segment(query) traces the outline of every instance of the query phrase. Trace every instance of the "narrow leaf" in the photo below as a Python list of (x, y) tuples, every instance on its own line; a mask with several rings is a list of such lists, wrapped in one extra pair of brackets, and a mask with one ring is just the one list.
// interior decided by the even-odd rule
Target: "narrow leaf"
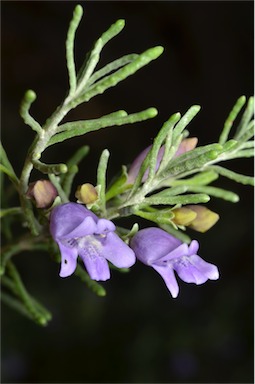
[(69, 77), (70, 90), (69, 94), (71, 97), (74, 93), (76, 88), (76, 73), (74, 55), (74, 46), (75, 34), (81, 20), (83, 12), (83, 8), (79, 5), (77, 5), (74, 10), (73, 15), (73, 17), (70, 23), (67, 35), (66, 44), (66, 54), (67, 66)]
[(172, 225), (165, 224), (161, 224), (158, 226), (164, 230), (175, 237), (179, 239), (183, 242), (189, 244), (191, 242), (191, 238), (186, 234), (184, 233), (180, 230), (175, 229)]
[(66, 173), (68, 169), (66, 165), (67, 164), (47, 164), (43, 163), (38, 160), (32, 160), (32, 162), (35, 168), (39, 170), (41, 172), (47, 174), (52, 173), (57, 174)]
[(79, 265), (78, 264), (74, 274), (80, 278), (82, 282), (86, 283), (87, 287), (92, 291), (97, 294), (97, 295), (102, 297), (106, 295), (106, 292), (102, 285), (91, 279), (84, 269)]
[(219, 153), (222, 148), (219, 144), (213, 144), (202, 147), (199, 147), (192, 150), (179, 156), (171, 162), (170, 167), (165, 169), (160, 175), (162, 179), (166, 179), (171, 177), (175, 177), (187, 172), (192, 171), (196, 172), (199, 169), (217, 158)]
[(244, 175), (237, 173), (225, 168), (218, 166), (212, 166), (211, 168), (219, 174), (237, 182), (246, 185), (250, 185), (254, 186), (254, 177)]
[(143, 204), (156, 205), (168, 205), (183, 204), (181, 205), (190, 204), (204, 203), (209, 202), (210, 198), (207, 194), (203, 193), (198, 193), (196, 194), (189, 194), (180, 196), (171, 196), (173, 195), (165, 196), (160, 196), (154, 195), (150, 197), (144, 199), (144, 203), (140, 204), (139, 203), (139, 207), (143, 207)]
[(205, 185), (209, 184), (218, 178), (218, 176), (217, 172), (216, 172), (212, 170), (208, 171), (202, 172), (198, 174), (191, 178), (180, 180), (175, 180), (171, 182), (172, 187), (173, 186), (184, 185), (188, 186), (193, 185)]
[(36, 95), (34, 91), (32, 90), (27, 90), (25, 94), (20, 106), (20, 114), (26, 124), (28, 125), (35, 131), (40, 135), (43, 131), (42, 128), (38, 122), (30, 115), (29, 110), (31, 105), (36, 99)]
[(225, 190), (220, 188), (208, 186), (189, 186), (188, 189), (191, 192), (199, 192), (207, 194), (210, 196), (212, 196), (220, 198), (234, 203), (239, 201), (239, 196), (233, 192)]
[(173, 128), (176, 123), (180, 120), (181, 115), (178, 112), (170, 117), (168, 121), (164, 123), (158, 134), (155, 139), (150, 152), (149, 171), (148, 177), (145, 184), (150, 183), (150, 182), (154, 176), (156, 171), (156, 166), (158, 157), (158, 153), (161, 146), (166, 137), (169, 132), (169, 130)]
[(159, 46), (149, 49), (141, 54), (132, 62), (126, 65), (112, 74), (103, 78), (103, 79), (99, 81), (94, 85), (86, 92), (79, 98), (72, 103), (72, 107), (82, 103), (82, 102), (86, 102), (96, 95), (101, 94), (106, 90), (111, 87), (113, 87), (123, 80), (129, 76), (133, 74), (141, 68), (157, 58), (162, 54), (163, 48)]
[[(78, 76), (78, 85), (76, 95), (80, 94), (86, 85), (96, 66), (99, 60), (100, 54), (102, 49), (106, 43), (120, 32), (124, 27), (125, 21), (121, 19), (111, 25), (109, 29), (105, 32), (102, 35), (95, 43), (94, 47), (89, 55), (88, 59), (83, 65)], [(79, 101), (76, 105), (80, 104)]]
[(197, 114), (200, 110), (202, 108), (198, 105), (193, 105), (193, 106), (189, 108), (187, 112), (183, 115), (181, 119), (176, 126), (173, 133), (173, 142), (181, 135), (183, 131), (186, 127)]
[(89, 87), (101, 78), (114, 71), (135, 60), (139, 55), (137, 54), (129, 54), (117, 59), (103, 67), (103, 68), (97, 71), (92, 75), (88, 81), (87, 85)]
[(46, 316), (45, 315), (38, 307), (35, 303), (35, 301), (28, 293), (24, 285), (16, 268), (13, 263), (9, 261), (10, 262), (6, 265), (8, 266), (8, 271), (12, 279), (14, 284), (14, 288), (13, 289), (23, 302), (26, 308), (30, 313), (35, 321), (39, 324), (43, 326), (47, 324), (48, 320), (48, 310)]
[(78, 122), (67, 123), (66, 127), (69, 131), (59, 133), (52, 137), (48, 144), (48, 146), (61, 142), (67, 139), (85, 134), (89, 132), (112, 126), (120, 126), (126, 124), (130, 124), (138, 122), (152, 118), (157, 115), (157, 110), (154, 108), (149, 108), (149, 109), (136, 113), (128, 115), (125, 111), (116, 112), (116, 115), (112, 114), (105, 116), (101, 118), (88, 121), (84, 121)]
[(102, 153), (99, 161), (97, 173), (97, 186), (99, 186), (99, 203), (104, 214), (105, 210), (105, 206), (106, 198), (105, 194), (106, 186), (106, 173), (109, 156), (110, 155), (108, 150), (106, 148)]
[(3, 216), (11, 215), (22, 214), (22, 210), (21, 207), (11, 207), (13, 208), (0, 209), (0, 218), (5, 217)]
[(254, 113), (254, 98), (252, 97), (250, 97), (248, 101), (247, 105), (241, 120), (237, 128), (236, 133), (234, 137), (237, 140), (244, 134), (248, 127), (248, 125), (250, 122)]
[(17, 187), (19, 184), (19, 180), (15, 173), (13, 168), (8, 158), (3, 146), (1, 142), (0, 143), (0, 159), (1, 163), (0, 166), (0, 170), (8, 175), (11, 180), (15, 185)]
[(234, 122), (236, 118), (246, 101), (246, 100), (245, 96), (241, 96), (237, 101), (229, 114), (229, 115), (226, 120), (221, 134), (219, 139), (219, 143), (222, 144), (223, 144), (227, 141), (229, 133)]

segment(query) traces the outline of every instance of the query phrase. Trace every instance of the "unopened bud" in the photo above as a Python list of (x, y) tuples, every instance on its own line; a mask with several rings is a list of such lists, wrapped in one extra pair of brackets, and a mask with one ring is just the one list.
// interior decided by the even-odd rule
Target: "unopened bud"
[(192, 210), (186, 207), (180, 207), (182, 208), (177, 208), (172, 211), (174, 213), (174, 217), (172, 220), (176, 225), (180, 225), (187, 226), (196, 218), (197, 214)]
[(96, 189), (92, 184), (86, 183), (79, 186), (78, 187), (75, 193), (75, 197), (79, 200), (77, 201), (84, 204), (91, 204), (95, 202), (98, 198), (98, 194)]
[(56, 189), (52, 183), (48, 180), (36, 180), (38, 181), (29, 184), (29, 187), (27, 192), (26, 195), (28, 198), (33, 200), (37, 208), (49, 208), (53, 203), (55, 199), (58, 195), (58, 193)]
[[(172, 220), (175, 224), (187, 226), (199, 232), (203, 233), (210, 229), (219, 219), (219, 215), (216, 213), (201, 205), (187, 205), (187, 206), (179, 208), (172, 210), (175, 216)], [(193, 219), (192, 217), (193, 214)]]

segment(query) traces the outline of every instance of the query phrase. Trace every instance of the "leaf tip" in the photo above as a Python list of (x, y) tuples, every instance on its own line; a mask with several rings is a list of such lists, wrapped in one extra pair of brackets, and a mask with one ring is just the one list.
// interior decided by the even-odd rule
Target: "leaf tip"
[(152, 59), (156, 59), (157, 58), (163, 53), (164, 49), (164, 47), (160, 46), (156, 46), (150, 49), (150, 55)]
[(81, 18), (83, 14), (83, 7), (79, 4), (77, 4), (74, 9), (74, 16), (77, 17)]
[(25, 96), (25, 100), (28, 102), (33, 103), (31, 102), (35, 101), (36, 97), (36, 93), (32, 90), (30, 89), (26, 91)]

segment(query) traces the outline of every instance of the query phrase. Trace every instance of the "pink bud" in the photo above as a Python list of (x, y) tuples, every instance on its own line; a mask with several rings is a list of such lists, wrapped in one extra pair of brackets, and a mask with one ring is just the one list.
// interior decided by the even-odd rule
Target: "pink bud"
[(29, 187), (27, 192), (26, 195), (28, 198), (33, 200), (37, 208), (49, 208), (53, 203), (55, 199), (58, 195), (58, 193), (56, 189), (52, 183), (48, 180), (38, 180), (34, 182), (29, 184)]

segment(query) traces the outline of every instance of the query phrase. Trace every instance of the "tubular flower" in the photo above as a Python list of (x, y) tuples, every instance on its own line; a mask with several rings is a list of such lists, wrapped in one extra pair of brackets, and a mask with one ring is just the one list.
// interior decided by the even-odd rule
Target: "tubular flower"
[[(150, 146), (144, 149), (135, 159), (131, 165), (128, 174), (127, 184), (133, 184), (139, 172), (141, 166), (152, 146), (151, 144)], [(182, 141), (179, 146), (173, 158), (175, 158), (178, 156), (195, 148), (197, 144), (198, 140), (196, 137), (192, 137), (194, 138), (187, 138), (183, 140)], [(164, 144), (159, 150), (157, 158), (156, 169), (157, 170), (158, 169), (164, 154), (165, 148)], [(143, 182), (145, 182), (148, 176), (149, 170), (146, 170), (146, 171), (143, 176), (142, 181)]]
[(110, 221), (106, 219), (100, 219), (93, 213), (80, 204), (74, 203), (68, 203), (55, 207), (52, 211), (50, 219), (50, 230), (53, 237), (59, 247), (61, 254), (61, 262), (60, 277), (66, 277), (72, 274), (76, 268), (78, 255), (80, 256), (91, 279), (99, 281), (100, 280), (104, 281), (110, 278), (110, 271), (107, 260), (119, 268), (127, 268), (131, 266), (135, 263), (135, 255), (131, 248), (119, 238), (115, 231), (115, 225)]
[(154, 268), (163, 278), (173, 298), (177, 298), (179, 291), (178, 284), (174, 272), (175, 271), (182, 280), (188, 283), (194, 283), (198, 285), (205, 283), (208, 279), (213, 280), (217, 280), (219, 277), (218, 267), (203, 260), (197, 253), (199, 246), (198, 242), (194, 240), (188, 245), (159, 228), (150, 227), (140, 231), (131, 239), (131, 247), (134, 251), (138, 259), (145, 264)]

